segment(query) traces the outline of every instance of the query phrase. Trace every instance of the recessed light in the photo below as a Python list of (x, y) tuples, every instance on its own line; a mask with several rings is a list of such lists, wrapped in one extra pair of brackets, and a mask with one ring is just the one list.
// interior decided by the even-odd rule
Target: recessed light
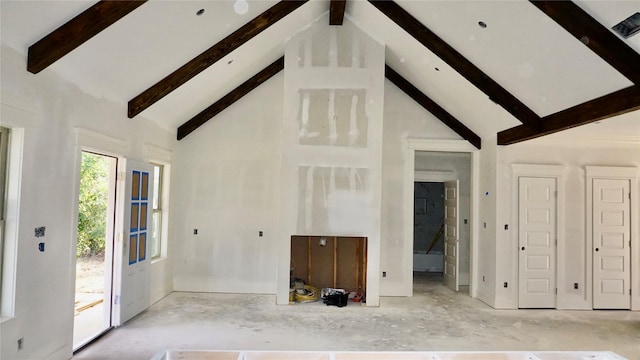
[(482, 29), (483, 27), (483, 29), (487, 27), (487, 24), (485, 22), (481, 21), (479, 21), (478, 24)]
[(234, 10), (237, 14), (242, 15), (243, 15), (247, 13), (249, 9), (249, 5), (247, 1), (245, 0), (236, 0), (234, 3)]
[(205, 10), (206, 9), (201, 8), (203, 9), (199, 9), (196, 13), (197, 16), (200, 16), (204, 14)]

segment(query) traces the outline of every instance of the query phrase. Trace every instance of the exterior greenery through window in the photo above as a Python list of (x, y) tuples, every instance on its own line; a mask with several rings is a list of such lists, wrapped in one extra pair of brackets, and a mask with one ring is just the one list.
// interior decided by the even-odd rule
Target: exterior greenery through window
[(159, 258), (162, 253), (161, 243), (162, 235), (162, 200), (163, 174), (164, 166), (159, 164), (153, 164), (154, 166), (153, 202), (153, 219), (152, 217), (153, 224), (151, 238), (151, 254), (152, 258)]
[(109, 159), (106, 157), (86, 152), (82, 152), (82, 157), (80, 178), (79, 201), (78, 224), (78, 234), (77, 257), (86, 257), (103, 256), (105, 248), (105, 241), (108, 197), (109, 173)]
[(9, 129), (0, 127), (0, 299), (2, 292), (2, 271), (4, 264), (3, 258), (4, 254), (4, 235), (6, 207), (5, 204), (5, 192), (7, 181), (7, 167), (8, 151)]

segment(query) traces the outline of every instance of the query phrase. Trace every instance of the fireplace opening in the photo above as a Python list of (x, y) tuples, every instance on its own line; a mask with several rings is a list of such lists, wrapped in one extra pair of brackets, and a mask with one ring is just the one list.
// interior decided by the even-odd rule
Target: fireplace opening
[(290, 303), (322, 301), (329, 305), (333, 305), (327, 294), (344, 291), (344, 297), (349, 302), (340, 305), (355, 303), (361, 303), (366, 302), (367, 237), (341, 236), (323, 236), (293, 235), (291, 239), (290, 294), (289, 299)]

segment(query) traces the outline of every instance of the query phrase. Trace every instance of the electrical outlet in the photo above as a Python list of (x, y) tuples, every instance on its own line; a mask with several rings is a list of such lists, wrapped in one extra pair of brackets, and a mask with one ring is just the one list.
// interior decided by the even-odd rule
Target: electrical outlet
[(578, 290), (579, 288), (579, 284), (576, 282), (573, 287), (574, 287), (574, 289)]
[(506, 282), (504, 282), (503, 286), (504, 288), (508, 288), (508, 283)]
[(193, 235), (198, 235), (198, 229), (193, 229)]
[(509, 227), (508, 224), (505, 224), (504, 227), (505, 230), (508, 230)]
[(259, 231), (258, 234), (259, 237), (262, 237), (263, 235), (263, 231)]
[(24, 342), (24, 338), (21, 338), (17, 340), (17, 346), (18, 350), (22, 350), (23, 348)]
[(385, 278), (386, 278), (387, 274), (387, 272), (385, 271), (382, 272), (382, 277)]

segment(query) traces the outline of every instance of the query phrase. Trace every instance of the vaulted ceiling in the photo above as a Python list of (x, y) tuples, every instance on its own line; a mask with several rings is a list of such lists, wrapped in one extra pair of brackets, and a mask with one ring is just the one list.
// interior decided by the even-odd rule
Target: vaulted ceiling
[[(640, 10), (640, 1), (589, 1), (561, 2), (495, 1), (365, 1), (361, 0), (263, 1), (122, 1), (97, 3), (81, 1), (4, 1), (0, 2), (2, 43), (29, 57), (27, 68), (36, 75), (51, 70), (92, 95), (128, 104), (128, 116), (134, 121), (139, 114), (169, 129), (178, 129), (178, 138), (182, 138), (282, 69), (282, 57), (286, 40), (330, 10), (330, 22), (338, 25), (345, 17), (386, 45), (387, 78), (462, 137), (480, 148), (480, 138), (497, 137), (498, 144), (505, 145), (583, 125), (580, 129), (566, 130), (564, 134), (584, 136), (640, 137), (640, 34), (624, 39), (610, 30), (612, 26)], [(242, 15), (233, 8), (238, 2), (248, 4), (248, 11)]]

